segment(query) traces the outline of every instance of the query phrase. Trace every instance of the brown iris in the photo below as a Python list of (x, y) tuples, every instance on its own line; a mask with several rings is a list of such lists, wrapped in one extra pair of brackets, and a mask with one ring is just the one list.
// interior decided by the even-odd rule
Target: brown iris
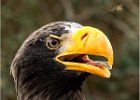
[(48, 36), (46, 39), (46, 45), (49, 49), (54, 50), (55, 50), (59, 48), (61, 44), (61, 41), (58, 37), (54, 36), (50, 35), (52, 36)]

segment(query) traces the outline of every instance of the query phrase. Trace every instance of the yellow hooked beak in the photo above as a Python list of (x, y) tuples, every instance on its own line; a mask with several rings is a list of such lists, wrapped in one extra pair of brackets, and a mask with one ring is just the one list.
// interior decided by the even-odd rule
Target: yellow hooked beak
[[(84, 27), (79, 29), (74, 33), (72, 34), (71, 39), (71, 40), (73, 43), (68, 45), (69, 48), (65, 51), (57, 56), (56, 57), (55, 59), (60, 63), (64, 64), (66, 66), (65, 70), (71, 70), (87, 72), (93, 74), (101, 76), (107, 78), (111, 77), (109, 76), (111, 75), (109, 70), (112, 68), (113, 62), (113, 50), (111, 44), (108, 39), (105, 35), (104, 33), (103, 33), (99, 30), (95, 28), (87, 26)], [(102, 56), (106, 58), (107, 58), (108, 61), (107, 62), (99, 61), (94, 61), (90, 59), (89, 59), (88, 55), (93, 55)]]

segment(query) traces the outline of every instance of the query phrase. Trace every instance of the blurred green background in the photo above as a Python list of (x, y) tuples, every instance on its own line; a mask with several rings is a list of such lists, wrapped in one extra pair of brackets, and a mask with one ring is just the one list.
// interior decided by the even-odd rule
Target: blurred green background
[(2, 8), (1, 12), (2, 16), (1, 15), (2, 21), (1, 19), (2, 24), (1, 26), (2, 36), (1, 38), (2, 42), (1, 44), (2, 48), (1, 59), (2, 57), (1, 72), (1, 100), (16, 100), (16, 94), (14, 86), (13, 79), (10, 74), (10, 65), (15, 54), (18, 49), (22, 43), (31, 33), (47, 23), (51, 22), (64, 20), (65, 21), (74, 21), (79, 23), (83, 25), (89, 25), (97, 28), (103, 31), (109, 38), (112, 44), (114, 50), (115, 58), (114, 64), (113, 66), (112, 75), (110, 79), (106, 79), (96, 76), (90, 76), (86, 81), (83, 86), (86, 96), (87, 100), (138, 100), (139, 96), (139, 53), (139, 25), (138, 12), (139, 0), (2, 0), (1, 3)]

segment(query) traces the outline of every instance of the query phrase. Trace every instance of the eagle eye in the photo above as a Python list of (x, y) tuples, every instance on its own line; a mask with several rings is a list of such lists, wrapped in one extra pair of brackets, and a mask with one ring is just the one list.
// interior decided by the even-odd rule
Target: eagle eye
[(55, 50), (59, 48), (61, 44), (61, 39), (60, 41), (59, 37), (51, 35), (47, 37), (46, 40), (46, 46), (51, 50)]

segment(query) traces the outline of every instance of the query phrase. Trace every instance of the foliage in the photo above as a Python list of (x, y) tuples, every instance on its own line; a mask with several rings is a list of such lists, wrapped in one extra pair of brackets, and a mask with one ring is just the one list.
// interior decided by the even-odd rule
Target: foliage
[(16, 95), (14, 87), (13, 80), (10, 74), (10, 65), (15, 54), (18, 49), (22, 43), (33, 31), (50, 22), (62, 20), (70, 21), (74, 21), (80, 23), (84, 25), (89, 25), (97, 28), (101, 30), (106, 33), (110, 40), (112, 44), (114, 51), (115, 56), (115, 60), (112, 72), (112, 75), (110, 79), (106, 79), (98, 77), (93, 75), (87, 79), (83, 87), (85, 91), (87, 99), (90, 100), (138, 100), (138, 86), (139, 84), (138, 79), (139, 75), (138, 70), (139, 62), (138, 53), (139, 55), (138, 40), (138, 7), (139, 1), (137, 0), (78, 0), (22, 0), (2, 0), (1, 5), (2, 3), (2, 24), (1, 28), (2, 32), (2, 60), (1, 69), (2, 75), (1, 82), (2, 96), (2, 100), (15, 100)]

